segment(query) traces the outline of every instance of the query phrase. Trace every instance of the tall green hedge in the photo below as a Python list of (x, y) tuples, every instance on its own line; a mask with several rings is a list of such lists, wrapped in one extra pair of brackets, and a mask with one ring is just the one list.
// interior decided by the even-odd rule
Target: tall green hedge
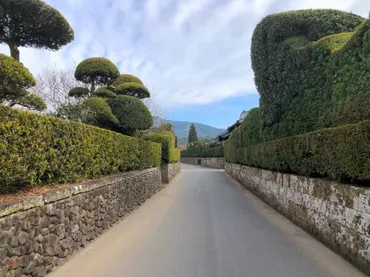
[(162, 147), (162, 162), (165, 163), (174, 163), (180, 160), (180, 149), (176, 148), (175, 147), (175, 135), (170, 131), (163, 131), (161, 132), (149, 134), (144, 137), (147, 140), (154, 142), (161, 143)]
[(225, 157), (228, 162), (237, 163), (273, 170), (312, 176), (324, 176), (345, 181), (370, 182), (370, 151), (369, 147), (370, 129), (370, 21), (353, 14), (335, 10), (302, 10), (276, 14), (267, 16), (256, 26), (252, 40), (252, 65), (255, 75), (255, 82), (260, 95), (260, 107), (250, 111), (240, 126), (234, 130), (225, 145)]
[(241, 164), (276, 171), (318, 177), (328, 177), (339, 180), (346, 181), (353, 181), (361, 183), (370, 184), (370, 121), (364, 121), (359, 123), (324, 129), (318, 131), (267, 142), (265, 143), (240, 148), (236, 142), (241, 131), (233, 132), (230, 138), (225, 145), (226, 162)]
[(199, 142), (188, 143), (188, 148), (185, 150), (181, 151), (181, 157), (224, 157), (224, 150), (222, 146), (218, 147), (206, 148), (203, 143)]
[(255, 80), (258, 90), (261, 95), (260, 102), (261, 119), (259, 143), (280, 138), (301, 134), (324, 128), (357, 122), (370, 119), (369, 107), (370, 103), (370, 21), (353, 14), (335, 10), (301, 10), (270, 15), (264, 18), (255, 29), (252, 40), (252, 65), (255, 75)]
[(4, 193), (17, 190), (21, 188), (42, 185), (72, 182), (93, 178), (118, 172), (143, 169), (158, 166), (161, 161), (161, 154), (160, 145), (84, 124), (74, 122), (17, 110), (0, 105), (0, 193)]

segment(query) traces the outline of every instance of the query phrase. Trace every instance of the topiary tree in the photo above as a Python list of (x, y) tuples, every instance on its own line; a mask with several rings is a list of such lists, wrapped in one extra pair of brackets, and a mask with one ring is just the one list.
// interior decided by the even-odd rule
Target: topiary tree
[(10, 106), (17, 104), (21, 106), (25, 107), (31, 110), (42, 111), (46, 110), (47, 109), (47, 105), (44, 99), (39, 96), (34, 94), (28, 93), (28, 94), (20, 98)]
[(109, 106), (105, 100), (101, 98), (96, 97), (92, 97), (83, 101), (83, 111), (89, 116), (85, 116), (82, 122), (92, 125), (107, 129), (113, 129), (120, 125), (119, 124), (118, 120), (113, 114)]
[(74, 33), (67, 21), (58, 11), (41, 0), (2, 0), (0, 3), (0, 42), (8, 44), (10, 51), (12, 57), (18, 61), (20, 60), (19, 47), (27, 47), (44, 48), (52, 50), (57, 50), (70, 42), (74, 39)]
[(93, 97), (108, 98), (113, 98), (117, 96), (117, 95), (106, 87), (101, 87), (97, 89), (92, 95)]
[(77, 80), (87, 84), (90, 84), (91, 86), (90, 92), (93, 93), (97, 85), (106, 85), (116, 79), (119, 75), (119, 70), (109, 59), (96, 57), (94, 58), (90, 58), (86, 59), (79, 64), (76, 69), (75, 73), (75, 77)]
[(141, 99), (148, 98), (150, 97), (150, 93), (146, 87), (140, 84), (131, 82), (127, 82), (129, 83), (125, 83), (116, 87), (115, 92), (116, 94), (121, 95), (126, 95), (135, 97)]
[(198, 141), (198, 138), (196, 129), (194, 124), (192, 123), (190, 126), (189, 131), (188, 142), (191, 143)]
[(136, 83), (140, 85), (143, 85), (143, 82), (137, 77), (133, 75), (127, 74), (121, 74), (117, 79), (113, 81), (112, 85), (115, 87), (116, 87), (123, 84), (128, 83)]
[(136, 98), (130, 96), (120, 95), (116, 97), (108, 100), (107, 102), (111, 109), (113, 114), (115, 115), (119, 122), (119, 127), (117, 130), (122, 133), (128, 135), (134, 135), (137, 130), (146, 130), (150, 128), (153, 123), (153, 119), (148, 109), (143, 102)]
[(90, 92), (89, 89), (81, 87), (75, 87), (77, 88), (73, 88), (69, 91), (68, 95), (71, 97), (77, 98), (77, 99), (81, 98), (85, 98), (85, 97), (89, 96)]
[(30, 109), (38, 110), (40, 111), (46, 109), (46, 105), (43, 99), (35, 95), (29, 93), (27, 90), (28, 89), (35, 85), (35, 80), (30, 71), (26, 68), (19, 62), (8, 56), (0, 54), (0, 103), (2, 103), (11, 106), (20, 105)]

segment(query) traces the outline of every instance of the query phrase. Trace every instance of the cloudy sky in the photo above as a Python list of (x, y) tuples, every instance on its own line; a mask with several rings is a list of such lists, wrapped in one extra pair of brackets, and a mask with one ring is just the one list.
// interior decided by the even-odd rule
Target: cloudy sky
[[(21, 49), (21, 60), (35, 75), (47, 66), (72, 67), (85, 58), (95, 56), (103, 56), (112, 60), (120, 69), (122, 73), (129, 73), (140, 77), (151, 91), (153, 100), (163, 106), (169, 119), (200, 122), (219, 127), (226, 127), (234, 122), (242, 110), (246, 110), (258, 105), (258, 95), (255, 89), (250, 60), (250, 43), (254, 26), (267, 14), (296, 9), (313, 8), (334, 8), (352, 12), (366, 16), (370, 10), (370, 2), (366, 0), (152, 0), (46, 0), (46, 2), (59, 10), (67, 19), (75, 31), (75, 41), (56, 53), (45, 50)], [(0, 45), (0, 52), (9, 54), (7, 47)]]

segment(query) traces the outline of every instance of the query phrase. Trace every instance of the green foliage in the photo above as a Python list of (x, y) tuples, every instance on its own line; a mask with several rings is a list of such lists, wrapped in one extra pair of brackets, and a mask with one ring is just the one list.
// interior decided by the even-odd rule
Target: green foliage
[[(363, 48), (356, 37), (364, 38), (365, 29), (369, 29), (369, 23), (359, 16), (349, 13), (333, 10), (302, 10), (271, 15), (264, 18), (255, 29), (252, 41), (252, 64), (255, 74), (255, 81), (261, 96), (260, 104), (262, 119), (262, 134), (260, 142), (304, 133), (327, 127), (338, 126), (339, 111), (343, 105), (352, 101), (352, 98), (361, 93), (370, 85), (368, 66), (364, 60), (359, 58), (363, 53)], [(358, 112), (360, 120), (366, 120), (367, 109)]]
[(21, 64), (12, 58), (7, 56), (3, 54), (0, 54), (0, 103), (7, 101), (12, 101), (24, 96), (28, 93), (25, 90), (35, 85), (35, 80), (30, 71)]
[(17, 190), (26, 187), (79, 181), (125, 171), (142, 169), (159, 166), (161, 161), (160, 145), (91, 126), (74, 122), (17, 110), (0, 105), (0, 165), (0, 192), (4, 193)]
[(235, 134), (233, 133), (225, 145), (225, 154), (227, 162), (236, 163), (276, 171), (303, 175), (315, 177), (327, 177), (344, 181), (352, 181), (360, 183), (365, 183), (370, 181), (370, 121), (364, 121), (359, 123), (324, 129), (306, 134), (290, 137), (242, 148), (235, 147)]
[(196, 129), (194, 124), (192, 123), (190, 126), (189, 130), (188, 141), (190, 143), (198, 141), (198, 138)]
[(146, 130), (150, 128), (153, 124), (153, 119), (148, 109), (143, 102), (136, 98), (129, 96), (120, 95), (114, 98), (106, 100), (112, 111), (112, 112), (119, 122), (119, 127), (117, 130), (123, 134), (132, 135), (138, 130)]
[(95, 97), (84, 100), (83, 105), (86, 115), (88, 112), (89, 116), (84, 118), (86, 119), (81, 121), (85, 123), (103, 128), (108, 129), (113, 129), (119, 125), (118, 119), (114, 116), (109, 106), (105, 100), (101, 98)]
[(198, 142), (189, 143), (187, 149), (182, 151), (181, 152), (181, 157), (224, 157), (223, 147), (222, 146), (216, 147), (207, 148), (204, 143), (197, 141)]
[(52, 115), (56, 117), (73, 121), (80, 122), (88, 122), (92, 120), (93, 120), (93, 115), (88, 112), (82, 102), (77, 102), (79, 103), (69, 104), (63, 104), (58, 107), (58, 108)]
[(42, 111), (46, 110), (47, 108), (46, 101), (45, 103), (44, 99), (39, 96), (29, 93), (28, 94), (20, 98), (15, 102), (12, 103), (15, 104), (20, 105), (29, 109), (29, 110)]
[(29, 0), (25, 1), (13, 0), (9, 1), (0, 1), (0, 42), (8, 44), (11, 50), (13, 58), (19, 61), (19, 52), (18, 47), (27, 47), (44, 48), (53, 50), (57, 50), (63, 46), (71, 42), (74, 38), (74, 33), (67, 21), (59, 12), (41, 0)]
[(30, 71), (26, 68), (19, 62), (12, 58), (2, 54), (0, 54), (0, 103), (7, 104), (11, 106), (20, 105), (29, 109), (34, 110), (41, 111), (47, 108), (45, 101), (40, 97), (35, 95), (28, 92), (27, 89), (35, 85), (35, 80)]
[(101, 87), (97, 89), (92, 95), (93, 97), (108, 98), (113, 98), (117, 96), (116, 94), (109, 89), (107, 88), (109, 87)]
[(162, 162), (165, 163), (174, 163), (180, 160), (180, 153), (181, 155), (180, 149), (176, 148), (175, 147), (175, 135), (170, 131), (161, 131), (163, 132), (153, 133), (145, 135), (144, 139), (154, 142), (161, 143), (162, 147)]
[(144, 85), (142, 81), (137, 77), (129, 74), (121, 74), (117, 79), (116, 78), (112, 84), (115, 87), (122, 85), (126, 83), (136, 83), (140, 85)]
[(369, 160), (370, 109), (370, 21), (350, 13), (333, 10), (303, 10), (267, 16), (256, 27), (252, 41), (252, 61), (256, 84), (261, 95), (260, 108), (250, 111), (241, 126), (234, 130), (225, 145), (225, 154), (227, 161), (273, 170), (312, 176), (323, 176), (347, 181), (366, 182), (370, 181)]
[(95, 57), (86, 59), (79, 64), (76, 69), (75, 73), (75, 77), (77, 80), (87, 84), (91, 84), (92, 86), (91, 91), (94, 92), (96, 85), (105, 85), (111, 82), (116, 79), (119, 75), (119, 71), (117, 67), (109, 60), (105, 58)]
[(75, 87), (77, 88), (73, 88), (70, 90), (68, 95), (71, 97), (77, 98), (83, 98), (88, 97), (90, 93), (89, 89), (81, 87)]
[(141, 99), (148, 98), (150, 97), (150, 93), (147, 88), (143, 85), (136, 83), (132, 82), (128, 82), (120, 85), (115, 88), (115, 93), (119, 95), (126, 95), (135, 97)]

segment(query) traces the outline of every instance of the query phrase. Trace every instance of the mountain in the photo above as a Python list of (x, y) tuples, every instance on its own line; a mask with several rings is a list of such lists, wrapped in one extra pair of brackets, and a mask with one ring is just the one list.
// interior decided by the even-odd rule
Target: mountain
[[(157, 126), (161, 123), (169, 123), (173, 125), (174, 126), (174, 130), (178, 138), (179, 145), (181, 145), (185, 142), (186, 144), (187, 140), (190, 126), (192, 122), (173, 121), (171, 120), (162, 119), (158, 117), (154, 117), (154, 125)], [(219, 134), (225, 131), (225, 129), (221, 129), (217, 128), (207, 125), (193, 122), (196, 128), (198, 137), (200, 139), (210, 138), (210, 139), (214, 138)]]

